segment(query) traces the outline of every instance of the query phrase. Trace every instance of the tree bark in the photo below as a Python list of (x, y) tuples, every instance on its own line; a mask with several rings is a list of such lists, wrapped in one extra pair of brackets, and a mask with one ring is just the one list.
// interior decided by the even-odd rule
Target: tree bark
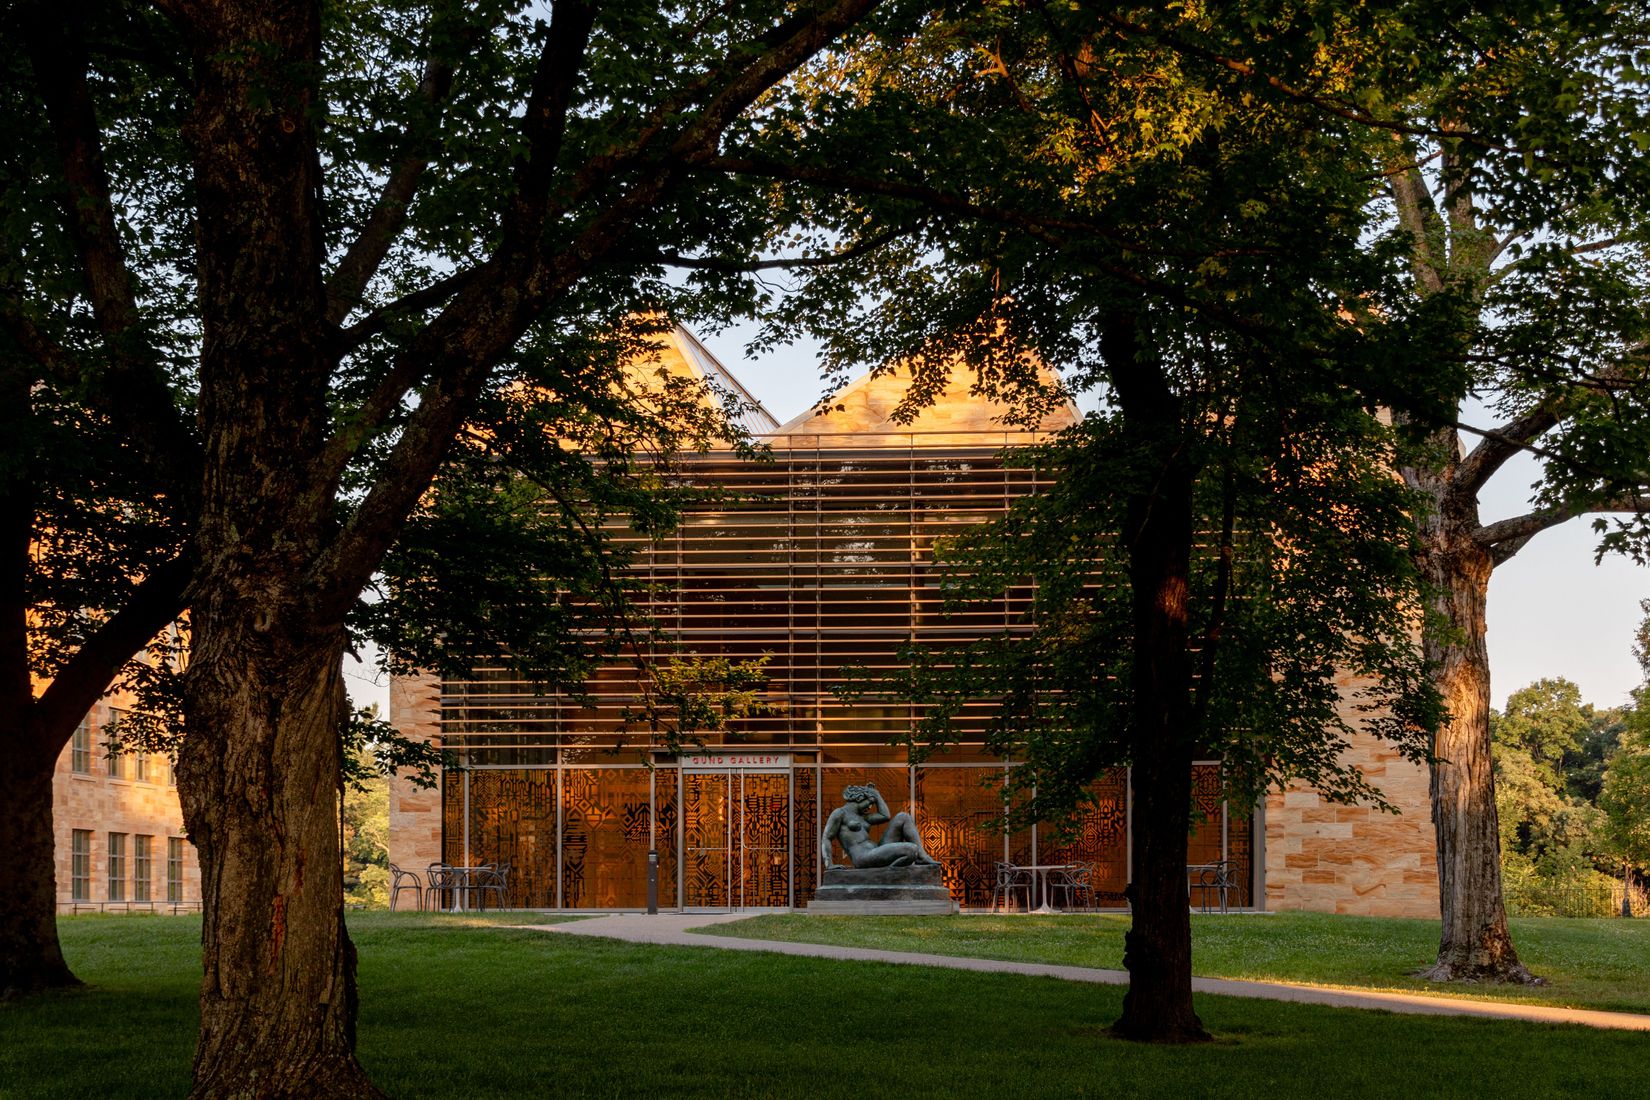
[(196, 538), (202, 578), (192, 600), (193, 649), (184, 680), (186, 735), (179, 764), (179, 793), (202, 871), (204, 968), (192, 1095), (200, 1097), (378, 1096), (354, 1056), (355, 964), (344, 922), (338, 807), (343, 699), (344, 608), (319, 610), (317, 566), (337, 528), (331, 492), (310, 480), (309, 462), (323, 447), (329, 425), (328, 382), (336, 362), (327, 345), (316, 126), (321, 24), (319, 4), (218, 6), (196, 26), (196, 101), (189, 129), (198, 202), (202, 330), (200, 412), (205, 458)]
[(1446, 471), (1409, 472), (1411, 482), (1429, 493), (1436, 504), (1424, 521), (1422, 558), (1426, 578), (1434, 592), (1434, 609), (1450, 629), (1446, 636), (1430, 632), (1423, 645), (1449, 714), (1432, 742), (1431, 795), (1440, 895), (1441, 935), (1437, 961), (1422, 974), (1431, 980), (1538, 982), (1520, 962), (1507, 927), (1501, 880), (1499, 834), (1489, 732), (1490, 678), (1486, 639), (1487, 590), (1494, 564), (1490, 549), (1473, 538), (1479, 528), (1476, 492), (1462, 492)]
[(1131, 1039), (1172, 1044), (1209, 1039), (1193, 1007), (1189, 899), (1186, 875), (1186, 840), (1190, 825), (1192, 755), (1188, 610), (1192, 517), (1192, 472), (1171, 467), (1150, 497), (1133, 502), (1129, 556), (1135, 631), (1132, 724), (1134, 862), (1131, 928), (1125, 939), (1125, 966), (1131, 978), (1115, 1033)]
[(1122, 536), (1130, 582), (1133, 632), (1131, 681), (1130, 756), (1133, 768), (1133, 815), (1132, 922), (1125, 939), (1125, 965), (1131, 980), (1114, 1033), (1134, 1040), (1170, 1043), (1202, 1041), (1209, 1038), (1193, 1008), (1189, 895), (1186, 874), (1186, 846), (1190, 823), (1192, 746), (1194, 742), (1189, 612), (1191, 559), (1195, 530), (1193, 490), (1198, 473), (1185, 445), (1182, 402), (1174, 394), (1161, 361), (1146, 355), (1139, 342), (1136, 311), (1109, 316), (1102, 333), (1102, 349), (1122, 413), (1132, 460), (1139, 464), (1137, 488), (1130, 491)]
[(52, 795), (55, 755), (40, 752), (29, 735), (12, 730), (0, 742), (14, 744), (5, 753), (6, 764), (0, 772), (0, 851), (6, 854), (0, 866), (0, 958), (0, 1000), (80, 984), (63, 958), (56, 927), (56, 890)]
[(203, 952), (206, 968), (200, 997), (201, 1032), (194, 1062), (194, 1097), (378, 1096), (355, 1059), (355, 956), (342, 917), (342, 873), (337, 804), (344, 705), (341, 675), (342, 631), (287, 630), (272, 639), (249, 620), (249, 630), (223, 629), (222, 618), (201, 633), (189, 674), (189, 736), (184, 745), (179, 776), (187, 823), (202, 866)]
[[(34, 538), (36, 477), (32, 453), (0, 469), (0, 711), (5, 725), (0, 727), (0, 1000), (78, 983), (62, 956), (56, 928), (56, 891), (52, 805), (53, 771), (63, 741), (42, 745), (31, 673), (29, 569)], [(31, 381), (12, 361), (0, 370), (0, 436), (10, 441), (32, 439)]]

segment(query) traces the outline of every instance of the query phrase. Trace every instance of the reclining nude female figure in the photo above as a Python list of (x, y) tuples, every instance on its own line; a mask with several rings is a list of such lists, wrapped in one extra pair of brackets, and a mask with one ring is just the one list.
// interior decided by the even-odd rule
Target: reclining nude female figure
[[(890, 820), (888, 806), (873, 784), (848, 786), (843, 792), (844, 804), (830, 815), (820, 839), (820, 851), (827, 869), (835, 867), (832, 841), (839, 842), (855, 868), (901, 867), (912, 865), (934, 865), (938, 863), (925, 850), (911, 814), (902, 811)], [(889, 821), (880, 843), (873, 842), (870, 836), (871, 827)]]

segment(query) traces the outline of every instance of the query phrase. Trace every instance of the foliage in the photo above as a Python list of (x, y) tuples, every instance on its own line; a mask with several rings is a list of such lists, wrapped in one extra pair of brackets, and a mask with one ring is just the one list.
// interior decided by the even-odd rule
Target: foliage
[(1505, 899), (1510, 912), (1532, 915), (1607, 916), (1620, 912), (1622, 892), (1633, 884), (1612, 877), (1625, 863), (1642, 868), (1650, 861), (1650, 751), (1642, 730), (1644, 689), (1635, 690), (1634, 704), (1620, 711), (1598, 712), (1580, 701), (1579, 689), (1567, 680), (1541, 680), (1509, 695), (1505, 714), (1492, 714), (1493, 749)]
[(770, 655), (747, 661), (731, 661), (726, 658), (672, 655), (651, 669), (650, 683), (641, 704), (624, 711), (626, 725), (643, 725), (650, 731), (650, 741), (675, 747), (700, 742), (702, 734), (721, 733), (735, 741), (739, 734), (728, 728), (739, 719), (770, 714), (774, 708), (761, 697), (769, 678), (766, 668)]
[[(1504, 713), (1491, 714), (1492, 749), (1502, 852), (1524, 855), (1545, 868), (1544, 859), (1550, 852), (1557, 860), (1570, 849), (1592, 848), (1600, 818), (1592, 800), (1573, 793), (1567, 768), (1587, 763), (1585, 749), (1600, 740), (1593, 706), (1581, 703), (1580, 690), (1573, 682), (1560, 678), (1539, 680), (1509, 695)], [(1560, 861), (1541, 873), (1563, 876), (1567, 865)], [(1529, 903), (1522, 903), (1522, 911), (1531, 911)], [(1503, 858), (1503, 867), (1517, 867)]]
[(1515, 916), (1608, 918), (1619, 912), (1620, 882), (1596, 868), (1592, 859), (1579, 842), (1560, 848), (1547, 850), (1535, 861), (1515, 851), (1504, 855), (1502, 860), (1503, 892), (1508, 914)]
[[(1351, 727), (1340, 715), (1336, 665), (1363, 677), (1357, 724), (1415, 750), (1437, 707), (1412, 639), (1419, 600), (1406, 550), (1406, 497), (1385, 471), (1398, 443), (1371, 414), (1372, 396), (1399, 393), (1421, 406), (1438, 381), (1407, 374), (1411, 346), (1435, 340), (1450, 306), (1409, 300), (1391, 249), (1366, 247), (1371, 176), (1380, 146), (1364, 124), (1281, 89), (1307, 86), (1324, 99), (1357, 98), (1370, 71), (1404, 89), (1415, 76), (1376, 64), (1414, 33), (1323, 8), (1259, 4), (1121, 14), (1082, 4), (1022, 19), (1010, 8), (944, 10), (905, 38), (872, 40), (854, 54), (820, 64), (795, 94), (828, 128), (776, 132), (769, 145), (802, 169), (763, 165), (823, 233), (884, 247), (810, 278), (772, 314), (771, 337), (810, 327), (839, 373), (858, 362), (915, 373), (902, 414), (913, 415), (950, 369), (972, 373), (976, 390), (1008, 400), (1028, 422), (1062, 396), (1037, 377), (1040, 362), (1057, 367), (1071, 386), (1098, 390), (1100, 408), (1058, 443), (1027, 456), (1060, 481), (987, 532), (949, 545), (957, 603), (1035, 580), (1033, 638), (917, 654), (919, 675), (906, 685), (858, 684), (860, 691), (899, 690), (930, 708), (917, 740), (944, 745), (965, 698), (1001, 700), (992, 740), (1035, 763), (1037, 815), (1069, 807), (1098, 768), (1128, 760), (1128, 706), (1148, 660), (1134, 610), (1146, 599), (1135, 567), (1156, 553), (1133, 544), (1140, 516), (1172, 516), (1177, 550), (1191, 553), (1187, 658), (1197, 682), (1164, 686), (1192, 716), (1185, 738), (1226, 758), (1233, 796), (1247, 802), (1268, 783), (1306, 778), (1338, 798), (1379, 797), (1338, 758)], [(1189, 504), (1169, 495), (1167, 470), (1186, 471), (1194, 486)]]
[(353, 752), (356, 770), (368, 776), (363, 782), (346, 786), (342, 800), (343, 847), (345, 899), (346, 905), (374, 909), (388, 907), (390, 879), (387, 847), (389, 836), (389, 782), (370, 750)]
[(1604, 814), (1603, 835), (1611, 851), (1640, 869), (1650, 868), (1650, 742), (1636, 741), (1625, 746), (1612, 758), (1598, 802)]
[(1544, 779), (1557, 790), (1564, 786), (1564, 761), (1579, 751), (1590, 728), (1591, 707), (1582, 705), (1579, 687), (1570, 681), (1559, 678), (1539, 680), (1509, 695), (1504, 711), (1492, 724), (1492, 734), (1500, 745), (1521, 751), (1542, 771)]
[[(1418, 756), (1435, 702), (1413, 638), (1417, 600), (1409, 564), (1409, 498), (1381, 459), (1389, 444), (1376, 420), (1351, 407), (1316, 424), (1303, 409), (1257, 411), (1252, 399), (1232, 402), (1227, 432), (1207, 441), (1210, 469), (1200, 485), (1198, 515), (1211, 533), (1196, 546), (1188, 605), (1202, 660), (1193, 706), (1199, 749), (1223, 760), (1225, 780), (1238, 804), (1249, 805), (1268, 784), (1305, 780), (1334, 800), (1383, 802), (1377, 788), (1339, 762), (1356, 728), (1388, 739)], [(992, 638), (976, 646), (911, 650), (915, 673), (903, 692), (929, 709), (910, 737), (917, 756), (955, 740), (952, 722), (974, 698), (997, 699), (986, 735), (994, 750), (1027, 759), (1036, 778), (1036, 803), (1022, 810), (1057, 814), (1083, 797), (1087, 779), (1099, 768), (1129, 762), (1126, 732), (1134, 633), (1128, 614), (1127, 566), (1116, 532), (1125, 524), (1117, 487), (1139, 476), (1116, 419), (1099, 413), (1053, 444), (1029, 449), (1012, 460), (1060, 472), (1051, 490), (1017, 503), (1007, 518), (939, 546), (950, 610), (1030, 582), (1030, 639)], [(1268, 414), (1288, 419), (1287, 439), (1264, 440)]]

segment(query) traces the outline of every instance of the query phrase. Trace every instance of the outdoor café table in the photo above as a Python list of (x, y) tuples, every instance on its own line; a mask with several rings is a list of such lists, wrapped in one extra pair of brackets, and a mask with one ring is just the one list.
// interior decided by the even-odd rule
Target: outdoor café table
[(1060, 912), (1049, 903), (1047, 879), (1047, 873), (1054, 871), (1067, 871), (1076, 869), (1080, 864), (1046, 864), (1042, 865), (1016, 865), (1016, 869), (1033, 872), (1034, 884), (1041, 878), (1041, 893), (1042, 905), (1030, 912), (1040, 914), (1052, 914)]
[(474, 887), (474, 876), (482, 870), (489, 869), (491, 865), (484, 864), (471, 866), (445, 865), (445, 869), (452, 874), (450, 892), (453, 897), (448, 912), (466, 912), (466, 896)]

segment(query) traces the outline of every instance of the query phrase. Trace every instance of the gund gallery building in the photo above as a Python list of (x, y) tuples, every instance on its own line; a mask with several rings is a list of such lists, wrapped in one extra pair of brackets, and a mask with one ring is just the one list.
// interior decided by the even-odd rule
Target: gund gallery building
[[(1045, 438), (1076, 418), (1072, 408), (1050, 413), (1036, 431), (1004, 431), (997, 408), (956, 382), (912, 424), (888, 420), (909, 382), (898, 375), (862, 379), (837, 396), (836, 407), (779, 424), (693, 336), (680, 327), (662, 341), (650, 369), (712, 381), (750, 402), (745, 425), (771, 448), (772, 462), (750, 462), (725, 451), (687, 457), (685, 475), (727, 489), (717, 502), (692, 509), (672, 535), (640, 545), (633, 566), (653, 590), (651, 612), (686, 655), (766, 660), (765, 713), (738, 721), (695, 752), (670, 753), (642, 744), (624, 716), (641, 692), (633, 666), (615, 662), (585, 685), (582, 699), (541, 691), (506, 669), (477, 665), (464, 678), (398, 677), (391, 683), (390, 718), (403, 734), (438, 741), (460, 762), (430, 791), (397, 777), (390, 787), (390, 860), (420, 873), (430, 864), (509, 863), (509, 902), (518, 907), (579, 910), (642, 909), (650, 852), (657, 858), (660, 908), (702, 910), (802, 908), (819, 880), (819, 831), (848, 785), (874, 783), (893, 811), (912, 812), (955, 900), (968, 909), (989, 904), (997, 864), (1088, 864), (1097, 906), (1123, 908), (1130, 863), (1130, 776), (1118, 768), (1096, 779), (1093, 802), (1072, 831), (991, 829), (986, 823), (1000, 815), (1000, 781), (1015, 764), (967, 741), (915, 768), (890, 740), (912, 726), (914, 710), (839, 694), (847, 669), (887, 669), (907, 642), (948, 644), (1014, 629), (1020, 608), (1013, 597), (944, 616), (931, 550), (934, 540), (996, 516), (1048, 475), (1002, 463), (1004, 449)], [(1272, 793), (1252, 817), (1224, 806), (1216, 759), (1194, 765), (1194, 789), (1203, 821), (1188, 838), (1188, 865), (1230, 861), (1232, 907), (1435, 916), (1438, 887), (1425, 772), (1376, 739), (1358, 737), (1349, 755), (1402, 814), (1328, 804), (1307, 789)]]

